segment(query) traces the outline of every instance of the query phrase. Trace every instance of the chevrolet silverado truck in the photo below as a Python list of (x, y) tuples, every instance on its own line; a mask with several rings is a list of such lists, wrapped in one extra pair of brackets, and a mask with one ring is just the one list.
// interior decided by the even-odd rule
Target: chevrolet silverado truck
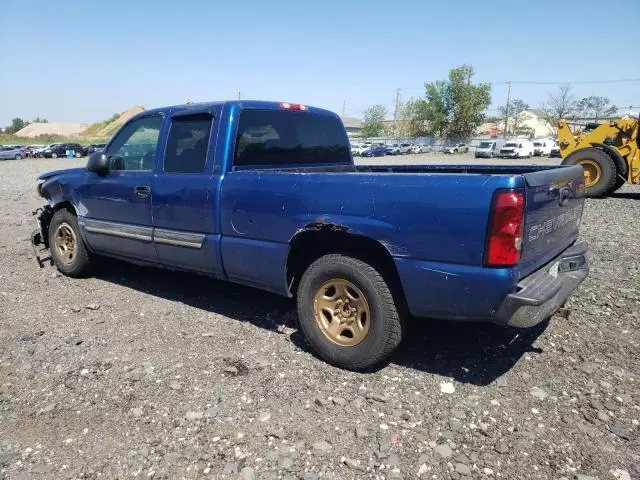
[(59, 271), (74, 278), (89, 275), (97, 257), (113, 257), (140, 264), (194, 272), (295, 298), (301, 331), (318, 354), (333, 365), (356, 370), (369, 369), (388, 359), (400, 343), (409, 319), (425, 317), (453, 320), (488, 321), (507, 326), (530, 327), (552, 316), (587, 275), (586, 243), (576, 243), (584, 200), (584, 178), (581, 166), (354, 166), (345, 129), (336, 113), (298, 104), (249, 101), (232, 101), (167, 107), (142, 112), (125, 123), (102, 151), (91, 154), (86, 167), (50, 172), (39, 177), (36, 192), (48, 202), (38, 213), (38, 227), (31, 239), (38, 254), (46, 252)]

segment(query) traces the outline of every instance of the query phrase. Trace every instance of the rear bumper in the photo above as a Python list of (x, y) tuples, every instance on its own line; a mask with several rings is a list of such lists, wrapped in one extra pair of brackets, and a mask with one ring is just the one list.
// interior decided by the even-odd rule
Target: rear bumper
[(579, 243), (570, 247), (560, 255), (540, 269), (521, 280), (517, 285), (517, 292), (508, 295), (498, 309), (494, 318), (496, 323), (522, 328), (534, 326), (553, 315), (587, 276), (589, 269), (587, 257), (587, 243)]

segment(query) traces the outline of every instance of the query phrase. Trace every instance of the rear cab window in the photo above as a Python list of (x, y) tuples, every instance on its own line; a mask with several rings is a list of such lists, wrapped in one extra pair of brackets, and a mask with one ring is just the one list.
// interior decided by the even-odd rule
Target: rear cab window
[(164, 160), (164, 173), (202, 173), (205, 168), (211, 129), (213, 118), (210, 113), (179, 116), (172, 119), (168, 137)]
[(251, 110), (241, 111), (235, 147), (234, 167), (267, 166), (284, 166), (326, 164), (351, 164), (349, 142), (341, 122), (333, 116), (316, 114), (307, 111)]

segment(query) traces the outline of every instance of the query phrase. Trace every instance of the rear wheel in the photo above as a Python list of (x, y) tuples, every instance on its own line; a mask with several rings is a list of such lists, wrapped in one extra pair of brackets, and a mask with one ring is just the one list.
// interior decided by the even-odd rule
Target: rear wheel
[(71, 277), (81, 277), (85, 276), (90, 272), (92, 265), (91, 257), (84, 244), (80, 234), (76, 215), (67, 210), (63, 209), (57, 211), (52, 218), (49, 227), (49, 247), (53, 261), (60, 272)]
[(19, 154), (16, 154), (14, 158), (17, 160), (21, 160), (22, 158), (23, 157)]
[(51, 155), (52, 158), (56, 158), (58, 157), (57, 153), (53, 152)]
[(302, 330), (309, 342), (322, 358), (336, 366), (352, 370), (364, 370), (372, 368), (389, 358), (401, 341), (402, 333), (401, 318), (388, 285), (378, 271), (363, 261), (343, 255), (331, 254), (319, 258), (306, 270), (301, 279), (297, 294), (298, 315)]
[(76, 158), (80, 158), (82, 155), (83, 154), (79, 151), (76, 151), (74, 155), (75, 155)]
[(596, 148), (587, 148), (576, 151), (563, 160), (562, 165), (580, 165), (584, 168), (585, 190), (587, 197), (600, 197), (611, 193), (615, 188), (617, 174), (615, 164), (612, 158), (602, 151)]

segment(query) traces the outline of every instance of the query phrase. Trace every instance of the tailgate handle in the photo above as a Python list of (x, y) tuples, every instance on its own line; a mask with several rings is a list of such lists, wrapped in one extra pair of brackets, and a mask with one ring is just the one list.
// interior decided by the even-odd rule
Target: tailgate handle
[(560, 206), (562, 206), (566, 205), (571, 197), (571, 189), (568, 187), (563, 187), (559, 192), (559, 202)]

